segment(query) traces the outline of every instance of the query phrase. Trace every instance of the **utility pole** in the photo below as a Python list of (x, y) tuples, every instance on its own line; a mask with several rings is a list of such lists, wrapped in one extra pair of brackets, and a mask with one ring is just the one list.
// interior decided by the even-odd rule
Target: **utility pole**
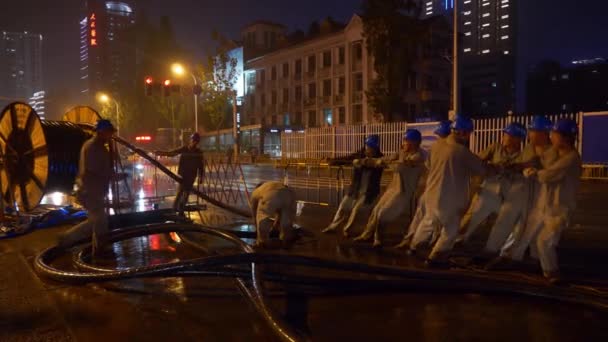
[(449, 119), (453, 120), (455, 118), (456, 114), (460, 112), (459, 104), (459, 78), (458, 67), (459, 63), (458, 56), (458, 4), (458, 0), (454, 0), (453, 17), (453, 86), (452, 84), (453, 89), (452, 112), (451, 110)]
[(233, 90), (232, 94), (233, 106), (232, 105), (233, 113), (233, 137), (234, 145), (233, 143), (234, 153), (234, 159), (235, 157), (237, 161), (239, 157), (239, 152), (240, 148), (239, 148), (237, 120), (238, 109), (237, 104), (237, 92)]

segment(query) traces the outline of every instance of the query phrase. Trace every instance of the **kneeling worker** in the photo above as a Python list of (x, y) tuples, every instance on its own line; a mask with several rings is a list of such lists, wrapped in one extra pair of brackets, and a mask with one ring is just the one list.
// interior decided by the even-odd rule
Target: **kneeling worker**
[(251, 194), (250, 203), (252, 212), (252, 216), (255, 220), (257, 232), (256, 247), (268, 247), (268, 241), (271, 229), (280, 227), (280, 238), (285, 247), (289, 247), (297, 238), (293, 229), (293, 225), (296, 214), (297, 207), (296, 196), (295, 192), (280, 182), (272, 181), (267, 181), (259, 184)]
[(172, 208), (182, 217), (184, 214), (184, 208), (187, 202), (195, 180), (198, 174), (199, 178), (199, 182), (203, 179), (205, 171), (205, 165), (203, 152), (198, 146), (201, 138), (199, 134), (195, 132), (191, 135), (189, 144), (168, 152), (160, 151), (156, 151), (155, 154), (159, 156), (165, 156), (172, 157), (180, 155), (178, 170), (178, 174), (182, 177), (182, 182), (178, 187), (176, 197)]

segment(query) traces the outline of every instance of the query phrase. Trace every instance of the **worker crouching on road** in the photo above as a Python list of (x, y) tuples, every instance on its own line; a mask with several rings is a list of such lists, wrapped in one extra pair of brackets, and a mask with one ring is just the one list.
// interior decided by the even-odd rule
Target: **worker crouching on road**
[[(481, 186), (479, 192), (475, 195), (467, 212), (463, 220), (462, 229), (464, 235), (463, 240), (467, 242), (483, 221), (487, 219), (492, 213), (498, 213), (502, 205), (506, 193), (511, 185), (509, 178), (502, 172), (485, 178)], [(503, 129), (503, 134), (501, 142), (490, 145), (488, 148), (480, 153), (480, 158), (484, 161), (500, 169), (507, 167), (513, 164), (520, 156), (522, 143), (526, 136), (526, 130), (521, 124), (513, 123)]]
[(380, 150), (379, 135), (370, 135), (365, 142), (365, 157), (361, 159), (355, 159), (353, 162), (353, 173), (351, 185), (348, 193), (341, 202), (339, 207), (331, 224), (321, 232), (327, 233), (334, 231), (345, 222), (343, 234), (348, 236), (357, 214), (360, 210), (371, 208), (380, 193), (380, 184), (383, 171), (383, 167), (378, 164), (378, 158), (382, 157)]
[[(411, 241), (417, 230), (422, 220), (426, 213), (426, 210), (424, 198), (424, 192), (418, 200), (418, 205), (415, 214), (410, 223), (406, 234), (401, 242), (395, 247), (409, 249)], [(434, 134), (438, 137), (434, 144), (435, 145), (444, 143), (451, 132), (452, 121), (448, 120), (445, 120), (440, 122), (434, 131)], [(427, 170), (430, 167), (429, 156), (427, 156), (426, 163)], [(438, 235), (438, 231), (440, 227), (436, 227), (436, 235)]]
[(374, 238), (373, 247), (382, 247), (382, 236), (387, 224), (395, 220), (402, 215), (411, 215), (412, 203), (417, 190), (420, 178), (425, 169), (424, 164), (426, 158), (424, 151), (421, 151), (420, 146), (422, 139), (421, 133), (415, 129), (409, 129), (404, 133), (401, 149), (399, 152), (389, 158), (383, 159), (378, 159), (377, 162), (381, 167), (390, 167), (393, 172), (393, 177), (391, 182), (373, 209), (365, 229), (361, 235), (354, 240), (357, 241), (366, 241)]
[(556, 249), (563, 230), (568, 227), (572, 215), (576, 206), (576, 195), (579, 186), (582, 166), (580, 155), (575, 148), (575, 144), (578, 128), (575, 120), (563, 119), (555, 123), (550, 135), (552, 149), (546, 152), (549, 156), (543, 169), (529, 168), (523, 171), (526, 177), (536, 179), (541, 185), (539, 199), (530, 217), (522, 236), (513, 247), (510, 254), (504, 256), (510, 256), (515, 260), (521, 260), (530, 243), (536, 243), (543, 274), (551, 284), (560, 281), (560, 277)]
[(425, 196), (426, 214), (412, 241), (411, 249), (415, 250), (428, 241), (437, 226), (441, 226), (441, 232), (438, 240), (435, 244), (427, 260), (428, 266), (439, 266), (446, 263), (459, 229), (459, 224), (467, 205), (470, 179), (473, 175), (483, 175), (487, 172), (484, 163), (468, 149), (469, 138), (474, 129), (474, 125), (471, 119), (458, 115), (452, 125), (452, 132), (445, 143), (435, 145), (431, 148), (430, 157), (430, 167), (427, 179)]
[(205, 162), (203, 152), (198, 146), (200, 142), (200, 135), (196, 132), (191, 135), (189, 144), (168, 152), (162, 151), (156, 151), (155, 154), (159, 156), (165, 156), (172, 157), (180, 155), (178, 167), (178, 174), (182, 177), (182, 182), (178, 186), (176, 197), (173, 204), (173, 208), (180, 216), (184, 216), (184, 210), (197, 175), (199, 178), (199, 182), (202, 181), (205, 173)]
[(96, 134), (82, 145), (80, 155), (78, 175), (76, 181), (77, 188), (76, 199), (87, 211), (87, 219), (69, 230), (60, 236), (58, 245), (62, 247), (68, 247), (80, 240), (92, 237), (93, 253), (96, 254), (105, 242), (105, 237), (108, 231), (108, 221), (105, 209), (105, 200), (111, 180), (115, 177), (112, 162), (111, 154), (107, 146), (115, 132), (115, 128), (109, 120), (99, 120), (95, 128)]
[(269, 247), (268, 243), (270, 231), (276, 228), (280, 228), (280, 239), (285, 247), (290, 247), (297, 238), (293, 226), (297, 210), (297, 204), (295, 192), (282, 183), (274, 181), (267, 181), (259, 184), (252, 193), (250, 199), (252, 214), (256, 224), (257, 236), (256, 247), (264, 248)]

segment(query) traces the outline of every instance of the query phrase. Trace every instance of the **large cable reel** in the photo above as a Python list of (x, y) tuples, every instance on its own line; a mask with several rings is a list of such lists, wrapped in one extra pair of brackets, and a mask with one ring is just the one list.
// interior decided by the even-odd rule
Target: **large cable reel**
[[(0, 116), (0, 153), (2, 157), (2, 166), (0, 170), (1, 191), (3, 200), (11, 206), (15, 205), (20, 211), (30, 211), (38, 205), (45, 194), (53, 192), (71, 193), (77, 175), (80, 150), (85, 141), (89, 139), (92, 135), (74, 123), (62, 121), (42, 121), (33, 108), (24, 103), (14, 102), (5, 107)], [(82, 112), (94, 111), (90, 108)], [(89, 112), (86, 116), (93, 116)]]

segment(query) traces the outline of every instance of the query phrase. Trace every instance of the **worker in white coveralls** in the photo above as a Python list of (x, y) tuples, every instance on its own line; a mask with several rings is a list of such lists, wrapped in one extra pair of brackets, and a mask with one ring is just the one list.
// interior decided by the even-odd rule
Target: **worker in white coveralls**
[[(409, 249), (411, 241), (423, 218), (426, 212), (424, 197), (424, 193), (419, 197), (418, 203), (415, 214), (410, 223), (406, 234), (403, 239), (395, 248), (404, 248)], [(439, 144), (444, 143), (446, 138), (450, 135), (451, 129), (452, 121), (448, 120), (445, 120), (440, 122), (434, 131), (434, 134), (438, 137), (434, 144)], [(430, 168), (430, 158), (431, 157), (427, 156), (426, 165), (427, 169)], [(441, 227), (436, 227), (436, 231), (437, 233)]]
[(367, 241), (374, 237), (373, 247), (382, 247), (382, 236), (387, 224), (395, 220), (399, 217), (411, 213), (412, 202), (417, 191), (420, 178), (425, 169), (424, 163), (426, 158), (426, 153), (419, 148), (423, 137), (417, 129), (409, 129), (404, 133), (401, 149), (398, 153), (388, 158), (378, 159), (378, 164), (385, 167), (387, 166), (391, 168), (393, 172), (393, 176), (392, 180), (374, 208), (363, 233), (354, 240), (357, 241)]
[(510, 186), (504, 190), (504, 199), (483, 251), (483, 258), (495, 257), (500, 250), (508, 249), (521, 234), (533, 205), (537, 201), (540, 187), (535, 180), (524, 178), (522, 171), (527, 168), (533, 167), (538, 169), (542, 168), (542, 157), (550, 146), (549, 133), (552, 127), (552, 122), (543, 116), (535, 116), (528, 126), (529, 142), (514, 163), (503, 171), (510, 181)]
[(550, 157), (545, 156), (545, 164), (543, 169), (529, 168), (523, 171), (526, 177), (537, 179), (541, 186), (539, 199), (529, 218), (522, 236), (503, 258), (509, 258), (516, 261), (522, 260), (526, 250), (531, 243), (536, 244), (539, 258), (543, 273), (550, 283), (555, 283), (560, 281), (559, 269), (556, 248), (559, 242), (562, 231), (567, 228), (576, 206), (576, 195), (579, 186), (582, 166), (581, 158), (575, 147), (575, 143), (578, 130), (576, 122), (570, 119), (561, 119), (554, 124), (550, 137), (552, 148), (546, 152)]
[(333, 232), (346, 221), (343, 232), (344, 236), (348, 237), (353, 223), (359, 211), (372, 208), (380, 193), (380, 183), (384, 167), (378, 163), (378, 159), (383, 156), (380, 150), (380, 143), (378, 135), (371, 135), (366, 138), (365, 145), (365, 154), (364, 158), (356, 159), (352, 162), (353, 168), (353, 173), (351, 185), (348, 193), (343, 199), (330, 225), (322, 231), (324, 233)]
[(472, 175), (483, 175), (487, 172), (483, 161), (468, 149), (469, 138), (474, 129), (473, 121), (469, 118), (458, 115), (452, 125), (452, 132), (445, 143), (435, 145), (431, 148), (430, 159), (430, 167), (427, 179), (425, 198), (426, 213), (413, 239), (411, 247), (414, 251), (428, 241), (437, 226), (441, 226), (441, 233), (427, 260), (427, 265), (432, 267), (444, 265), (453, 247), (454, 241), (458, 233), (459, 225), (468, 203), (469, 182)]
[(297, 206), (295, 190), (289, 188), (281, 182), (269, 181), (258, 185), (251, 195), (250, 200), (252, 215), (256, 223), (257, 235), (256, 246), (262, 248), (269, 247), (268, 241), (271, 229), (279, 228), (280, 232), (280, 239), (285, 247), (289, 247), (296, 240), (296, 236), (293, 226), (296, 214)]
[(80, 154), (79, 167), (76, 182), (77, 187), (76, 198), (79, 203), (83, 205), (87, 212), (87, 219), (64, 233), (59, 238), (58, 244), (62, 247), (68, 247), (81, 240), (92, 238), (93, 253), (98, 252), (100, 247), (105, 243), (105, 237), (108, 231), (108, 221), (105, 209), (105, 201), (110, 182), (114, 176), (111, 153), (106, 145), (110, 142), (115, 130), (110, 120), (99, 120), (95, 127), (95, 135), (83, 144)]
[[(478, 193), (474, 196), (470, 206), (463, 220), (462, 229), (464, 235), (463, 240), (467, 242), (483, 221), (487, 219), (492, 213), (498, 213), (503, 203), (505, 193), (511, 185), (510, 180), (504, 173), (499, 173), (485, 178)], [(501, 142), (492, 144), (486, 149), (480, 153), (480, 159), (499, 168), (507, 167), (513, 164), (520, 156), (522, 143), (526, 136), (526, 130), (520, 123), (511, 123), (503, 129), (503, 134)]]

